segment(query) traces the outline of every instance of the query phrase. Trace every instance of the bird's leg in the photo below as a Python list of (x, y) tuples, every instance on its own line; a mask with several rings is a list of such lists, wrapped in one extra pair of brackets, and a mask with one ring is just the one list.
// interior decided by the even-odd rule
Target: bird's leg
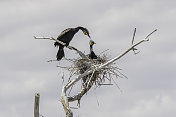
[(67, 46), (67, 48), (69, 48), (71, 50), (75, 50), (75, 48), (71, 46)]
[(65, 43), (66, 48), (68, 45), (69, 47), (69, 43)]
[(65, 46), (70, 49), (73, 50), (74, 47), (68, 45), (70, 44), (68, 43), (67, 42)]

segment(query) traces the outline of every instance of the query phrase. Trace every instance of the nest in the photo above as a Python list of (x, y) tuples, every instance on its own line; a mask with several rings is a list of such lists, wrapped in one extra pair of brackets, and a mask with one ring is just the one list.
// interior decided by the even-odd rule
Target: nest
[[(98, 56), (98, 58), (97, 59), (79, 58), (72, 60), (71, 59), (72, 64), (70, 68), (69, 66), (67, 69), (70, 73), (70, 77), (69, 79), (74, 76), (77, 76), (91, 70), (94, 70), (93, 73), (90, 74), (82, 78), (81, 83), (82, 81), (82, 86), (89, 89), (90, 88), (91, 88), (94, 83), (96, 85), (94, 86), (108, 85), (112, 85), (112, 80), (117, 86), (117, 84), (113, 78), (115, 78), (122, 77), (120, 78), (127, 77), (120, 72), (121, 69), (114, 63), (108, 65), (100, 69), (96, 70), (97, 67), (108, 62), (109, 58), (106, 54), (101, 55), (103, 56)], [(113, 77), (114, 76), (116, 77)]]

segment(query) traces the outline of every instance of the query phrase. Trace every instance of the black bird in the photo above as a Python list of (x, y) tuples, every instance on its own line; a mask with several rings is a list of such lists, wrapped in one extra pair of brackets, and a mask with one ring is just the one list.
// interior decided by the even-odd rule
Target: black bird
[(93, 45), (96, 44), (94, 41), (90, 40), (89, 44), (90, 46), (90, 51), (89, 58), (92, 59), (97, 59), (97, 57), (93, 50)]
[[(86, 35), (90, 38), (89, 32), (86, 28), (82, 27), (78, 26), (80, 27), (72, 28), (65, 29), (64, 31), (60, 32), (62, 33), (58, 36), (57, 40), (61, 41), (67, 44), (64, 46), (68, 46), (74, 35), (80, 30), (83, 30), (81, 31), (85, 34), (83, 35)], [(59, 49), (57, 53), (56, 57), (58, 61), (60, 60), (65, 56), (63, 48), (65, 47), (61, 44), (57, 42), (54, 43), (55, 47), (58, 46), (59, 46)]]

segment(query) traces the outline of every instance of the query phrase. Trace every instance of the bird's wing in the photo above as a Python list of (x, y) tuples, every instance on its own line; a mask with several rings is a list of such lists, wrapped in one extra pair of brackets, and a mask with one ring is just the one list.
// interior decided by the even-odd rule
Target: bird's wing
[(71, 30), (71, 28), (68, 28), (63, 31), (61, 33), (58, 37), (57, 39), (59, 39), (60, 38)]

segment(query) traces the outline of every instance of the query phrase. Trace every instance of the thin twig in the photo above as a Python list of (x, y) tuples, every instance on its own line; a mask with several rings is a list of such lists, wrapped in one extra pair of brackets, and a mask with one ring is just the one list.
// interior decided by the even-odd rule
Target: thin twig
[(95, 91), (94, 89), (94, 93), (96, 98), (96, 100), (99, 107), (99, 102)]
[[(133, 34), (132, 42), (132, 46), (133, 45), (136, 32), (136, 27)], [(135, 54), (137, 54), (141, 51), (136, 52), (134, 51), (138, 49), (134, 48), (132, 49), (134, 53)]]
[(136, 32), (136, 27), (133, 34), (132, 43), (133, 46), (135, 34)]
[(49, 60), (46, 62), (50, 62), (57, 61), (59, 60)]
[(114, 85), (112, 84), (98, 84), (101, 85)]
[(155, 30), (146, 36), (145, 39), (146, 39), (155, 32), (158, 30), (156, 28)]
[(126, 76), (118, 70), (116, 71), (124, 77), (124, 78), (128, 79), (128, 77)]
[(107, 51), (109, 51), (109, 49), (107, 49), (103, 51), (98, 55), (100, 55), (106, 52)]
[(121, 93), (122, 91), (118, 85), (113, 78), (112, 79), (116, 86), (120, 91)]
[(77, 109), (79, 108), (73, 107), (69, 107), (73, 109)]

